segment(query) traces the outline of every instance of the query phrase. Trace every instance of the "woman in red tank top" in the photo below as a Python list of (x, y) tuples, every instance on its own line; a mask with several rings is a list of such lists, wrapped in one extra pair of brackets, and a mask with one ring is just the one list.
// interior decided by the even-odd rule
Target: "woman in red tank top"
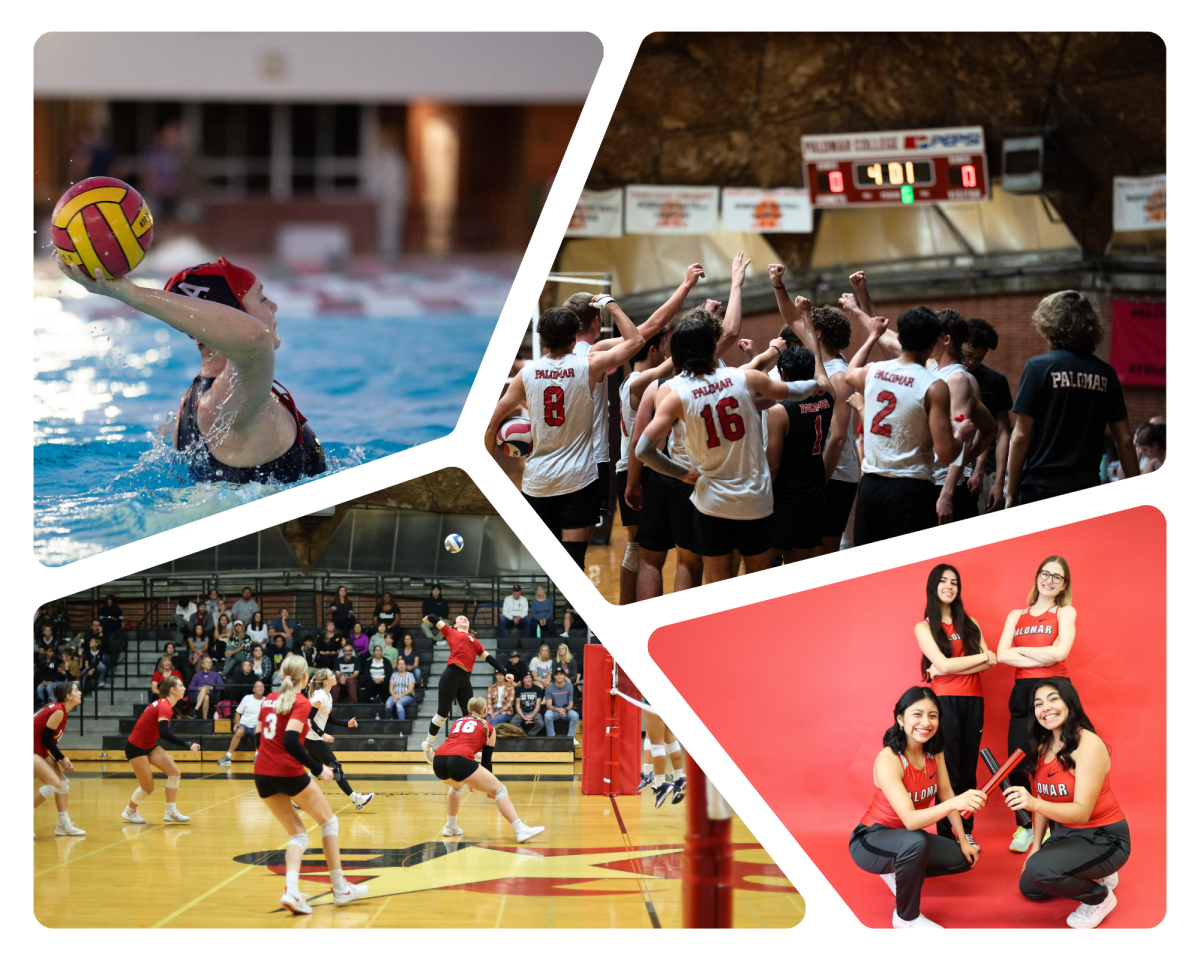
[[(1074, 643), (1076, 610), (1071, 604), (1072, 586), (1069, 564), (1062, 556), (1051, 555), (1038, 564), (1032, 588), (1026, 600), (1026, 607), (1010, 611), (998, 644), (997, 655), (1000, 662), (1017, 668), (1009, 701), (1010, 720), (1007, 740), (1009, 754), (1018, 749), (1027, 750), (1029, 724), (1031, 720), (1031, 697), (1040, 679), (1052, 676), (1067, 678), (1066, 661)], [(1019, 818), (1009, 850), (1020, 853), (1028, 852), (1033, 839), (1033, 829), (1021, 826)], [(1022, 767), (1009, 777), (1012, 784), (1029, 788), (1029, 782)]]
[(54, 702), (42, 708), (34, 717), (34, 776), (43, 782), (35, 796), (34, 805), (35, 810), (53, 795), (59, 816), (54, 835), (61, 836), (84, 836), (86, 832), (73, 824), (68, 813), (67, 800), (69, 781), (65, 774), (75, 771), (71, 761), (56, 747), (66, 729), (67, 713), (82, 702), (82, 694), (78, 684), (70, 679), (55, 683), (53, 690)]
[[(1033, 790), (1013, 785), (1003, 794), (1010, 809), (1027, 811), (1033, 815), (1033, 840), (1019, 880), (1020, 893), (1033, 901), (1059, 896), (1079, 901), (1079, 907), (1066, 919), (1069, 927), (1094, 928), (1116, 905), (1117, 870), (1129, 859), (1130, 845), (1129, 827), (1110, 785), (1111, 760), (1105, 743), (1095, 732), (1071, 683), (1063, 677), (1040, 679), (1031, 699), (1032, 717), (1029, 724), (1026, 765), (1033, 776)], [(1041, 840), (1049, 825), (1050, 839)]]
[[(977, 621), (965, 613), (958, 569), (948, 564), (939, 564), (932, 569), (927, 580), (925, 618), (914, 627), (921, 654), (922, 679), (930, 682), (941, 706), (940, 729), (944, 739), (943, 758), (955, 795), (976, 787), (976, 771), (983, 727), (984, 707), (981, 673), (995, 666), (998, 658), (987, 647)], [(949, 819), (938, 821), (938, 831), (943, 837), (954, 838)], [(972, 843), (973, 816), (965, 813), (962, 818), (967, 837)]]
[[(852, 832), (849, 847), (851, 857), (862, 870), (880, 875), (897, 900), (892, 920), (893, 928), (942, 927), (922, 915), (919, 904), (925, 878), (963, 873), (975, 865), (981, 853), (967, 838), (960, 814), (976, 812), (988, 801), (984, 792), (971, 788), (955, 796), (942, 756), (941, 708), (937, 694), (930, 687), (914, 686), (904, 693), (893, 709), (894, 724), (883, 735), (884, 746), (874, 760), (873, 775), (875, 790), (871, 805)], [(959, 841), (925, 830), (945, 817), (950, 820)]]

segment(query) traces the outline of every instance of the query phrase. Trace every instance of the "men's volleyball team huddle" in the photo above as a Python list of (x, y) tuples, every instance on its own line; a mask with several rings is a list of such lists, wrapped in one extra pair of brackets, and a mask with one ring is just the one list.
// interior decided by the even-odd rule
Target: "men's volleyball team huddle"
[[(992, 325), (948, 309), (910, 308), (893, 321), (877, 315), (863, 272), (855, 273), (837, 308), (788, 295), (781, 264), (767, 267), (784, 324), (779, 337), (755, 357), (751, 341), (741, 339), (742, 289), (749, 261), (739, 252), (732, 262), (729, 301), (682, 310), (704, 269), (691, 264), (679, 288), (645, 322), (635, 326), (611, 296), (576, 293), (536, 322), (543, 356), (524, 365), (498, 401), (484, 438), (490, 453), (500, 441), (497, 432), (506, 419), (526, 408), (532, 437), (520, 484), (526, 499), (581, 568), (609, 486), (609, 421), (606, 376), (629, 363), (630, 371), (620, 385), (621, 457), (615, 468), (618, 499), (629, 541), (621, 564), (620, 603), (662, 595), (662, 569), (670, 549), (676, 551), (675, 591), (768, 567), (838, 550), (853, 509), (853, 544), (864, 544), (1099, 483), (1106, 427), (1112, 433), (1126, 477), (1139, 473), (1120, 384), (1111, 366), (1094, 356), (1104, 330), (1093, 303), (1072, 290), (1046, 296), (1034, 311), (1033, 324), (1052, 349), (1028, 361), (1014, 403), (1004, 376), (981, 363), (999, 341)], [(731, 368), (720, 358), (736, 344), (749, 356), (743, 365)], [(866, 342), (848, 359), (852, 320), (866, 332)], [(612, 317), (619, 337), (600, 339), (604, 310)]]

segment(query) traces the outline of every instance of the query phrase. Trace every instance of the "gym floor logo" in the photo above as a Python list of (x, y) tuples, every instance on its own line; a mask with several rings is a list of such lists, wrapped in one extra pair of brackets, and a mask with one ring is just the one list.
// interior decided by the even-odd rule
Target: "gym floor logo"
[[(437, 889), (520, 896), (640, 896), (640, 891), (630, 889), (627, 880), (676, 881), (682, 879), (683, 844), (657, 844), (638, 847), (536, 848), (445, 840), (392, 849), (342, 849), (342, 866), (347, 882), (370, 884), (370, 899)], [(732, 843), (734, 889), (797, 893), (777, 865), (740, 859), (741, 851), (762, 851), (758, 843)], [(285, 851), (275, 850), (243, 854), (233, 859), (241, 864), (265, 866), (272, 874), (285, 873)], [(307, 850), (301, 872), (304, 879), (324, 884), (331, 883), (320, 847)], [(308, 898), (311, 905), (333, 904), (330, 891)], [(606, 887), (603, 880), (622, 881)]]

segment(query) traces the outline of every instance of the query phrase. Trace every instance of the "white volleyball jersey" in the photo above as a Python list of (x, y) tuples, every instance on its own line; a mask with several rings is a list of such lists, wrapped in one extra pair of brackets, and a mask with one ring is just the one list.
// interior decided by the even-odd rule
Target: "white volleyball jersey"
[[(328, 720), (333, 704), (332, 698), (329, 692), (321, 688), (316, 691), (310, 699), (310, 704), (318, 710), (314, 717), (322, 729), (328, 731)], [(320, 740), (321, 736), (310, 726), (306, 739), (311, 740)]]
[(620, 456), (615, 469), (616, 474), (628, 471), (630, 439), (633, 431), (636, 413), (632, 408), (630, 402), (630, 391), (632, 379), (638, 374), (630, 373), (619, 387), (620, 414)]
[(684, 411), (685, 437), (690, 463), (701, 473), (690, 499), (699, 511), (708, 515), (730, 519), (751, 520), (769, 516), (773, 511), (772, 485), (762, 440), (761, 422), (743, 371), (737, 368), (721, 367), (712, 374), (699, 377), (688, 375), (675, 376), (667, 385), (679, 394)]
[(534, 363), (525, 365), (521, 371), (532, 428), (532, 448), (525, 461), (522, 483), (522, 491), (531, 496), (547, 497), (572, 493), (585, 487), (598, 477), (593, 447), (593, 405), (589, 378), (589, 365), (586, 357), (569, 354), (558, 358), (544, 356)]
[[(595, 463), (608, 463), (610, 458), (609, 448), (608, 383), (608, 375), (607, 370), (596, 385), (592, 393), (593, 411), (592, 438)], [(576, 343), (574, 351), (576, 356), (586, 358), (593, 346), (583, 341)]]
[[(848, 431), (846, 442), (843, 446), (838, 462), (830, 479), (853, 483), (858, 483), (860, 474), (853, 431)], [(847, 362), (839, 356), (823, 362), (827, 376), (831, 378), (837, 373), (844, 373), (848, 368)]]
[(864, 441), (864, 459), (861, 472), (896, 478), (913, 478), (932, 482), (934, 453), (924, 400), (929, 387), (937, 380), (937, 376), (920, 364), (904, 364), (897, 358), (868, 365), (864, 392), (865, 406), (863, 417)]
[[(973, 381), (973, 377), (960, 362), (943, 367), (935, 364), (933, 372), (938, 379), (948, 383), (950, 376), (955, 373), (963, 373), (969, 381)], [(940, 486), (945, 484), (948, 472), (948, 465), (942, 464), (935, 454), (933, 473), (933, 479), (935, 484)], [(952, 465), (963, 465), (963, 450), (959, 455)], [(967, 475), (965, 471), (959, 480), (960, 484), (965, 481)]]

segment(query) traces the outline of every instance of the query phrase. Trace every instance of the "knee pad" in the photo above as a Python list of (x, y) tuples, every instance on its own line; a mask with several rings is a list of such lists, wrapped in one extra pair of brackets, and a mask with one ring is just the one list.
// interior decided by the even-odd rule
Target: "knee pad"
[(665, 757), (667, 754), (667, 748), (665, 744), (652, 744), (650, 750), (652, 757)]
[(673, 754), (681, 752), (681, 746), (678, 740), (676, 740), (666, 745), (666, 750), (668, 754)]
[(297, 833), (289, 836), (288, 842), (287, 846), (296, 846), (300, 847), (302, 851), (306, 851), (308, 844), (308, 837), (307, 833)]
[(45, 784), (40, 787), (38, 791), (44, 799), (48, 799), (57, 793), (57, 790), (55, 786), (50, 784)]
[(332, 816), (330, 819), (321, 825), (321, 831), (322, 837), (337, 836), (339, 828), (338, 819), (336, 816)]
[(502, 784), (494, 793), (494, 800), (498, 801), (500, 799), (507, 796), (508, 794), (507, 788)]
[(56, 788), (55, 793), (64, 795), (69, 792), (70, 782), (68, 778), (63, 778)]
[(563, 542), (563, 546), (576, 564), (582, 571), (585, 567), (585, 557), (589, 544), (587, 540), (575, 542)]
[(651, 750), (653, 745), (648, 737), (644, 737), (643, 742), (643, 749), (648, 751)]
[(145, 791), (139, 786), (135, 788), (135, 789), (132, 795), (132, 802), (136, 804), (141, 802), (145, 797), (149, 796), (151, 791)]
[(178, 774), (174, 776), (168, 776), (166, 779), (166, 787), (170, 789), (178, 789), (181, 778)]
[(639, 567), (640, 553), (640, 545), (635, 542), (628, 542), (621, 565), (623, 569), (636, 573)]
[(467, 789), (465, 785), (463, 785), (456, 788), (451, 786), (448, 791), (457, 795), (461, 795), (465, 793)]

